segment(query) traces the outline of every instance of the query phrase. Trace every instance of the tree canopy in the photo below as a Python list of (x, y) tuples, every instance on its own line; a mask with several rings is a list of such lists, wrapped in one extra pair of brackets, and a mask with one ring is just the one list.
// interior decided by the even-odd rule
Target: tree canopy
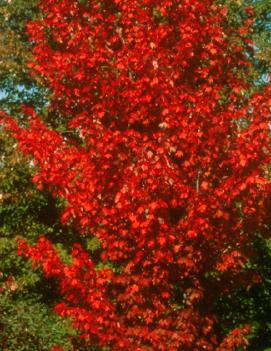
[[(265, 275), (255, 269), (256, 243), (269, 236), (270, 200), (270, 87), (266, 85), (256, 92), (253, 85), (256, 67), (260, 75), (267, 72), (268, 50), (262, 49), (258, 57), (253, 56), (253, 26), (255, 30), (256, 50), (262, 47), (260, 30), (265, 6), (257, 7), (258, 19), (253, 23), (254, 11), (240, 2), (218, 3), (214, 1), (121, 1), (48, 1), (40, 1), (40, 13), (28, 25), (32, 54), (28, 54), (20, 32), (18, 38), (12, 20), (8, 21), (5, 71), (14, 70), (15, 83), (6, 83), (8, 91), (23, 86), (22, 93), (31, 98), (16, 122), (3, 112), (2, 122), (16, 139), (21, 150), (35, 159), (31, 171), (35, 172), (34, 181), (40, 191), (46, 190), (46, 202), (53, 200), (61, 214), (61, 224), (56, 220), (58, 228), (73, 225), (73, 233), (64, 250), (46, 228), (36, 244), (20, 240), (19, 253), (41, 267), (54, 286), (58, 285), (60, 300), (54, 309), (60, 316), (70, 318), (80, 337), (73, 341), (85, 349), (103, 348), (113, 350), (230, 350), (246, 348), (252, 325), (239, 318), (233, 318), (228, 328), (223, 324), (224, 305), (232, 306), (230, 298), (259, 285)], [(31, 62), (27, 72), (31, 73), (30, 90), (26, 90), (28, 79), (25, 75), (25, 58)], [(42, 94), (46, 109), (41, 107), (36, 94)], [(9, 38), (15, 38), (20, 44), (17, 50)], [(17, 53), (22, 58), (16, 66)], [(4, 83), (11, 76), (4, 75)], [(1, 16), (10, 16), (3, 10)]]

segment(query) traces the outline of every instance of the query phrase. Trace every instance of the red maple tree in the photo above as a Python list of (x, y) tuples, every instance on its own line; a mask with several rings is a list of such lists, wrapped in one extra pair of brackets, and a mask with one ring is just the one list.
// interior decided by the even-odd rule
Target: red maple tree
[(267, 174), (270, 161), (270, 88), (253, 95), (248, 95), (250, 65), (243, 47), (250, 45), (251, 8), (247, 9), (243, 27), (237, 31), (228, 25), (226, 8), (211, 0), (41, 0), (40, 5), (44, 16), (28, 25), (30, 39), (33, 43), (32, 73), (42, 77), (52, 92), (48, 109), (64, 119), (73, 137), (49, 128), (29, 107), (24, 110), (26, 127), (21, 127), (5, 115), (3, 121), (16, 137), (21, 149), (34, 157), (40, 169), (33, 179), (39, 187), (46, 187), (57, 197), (66, 199), (62, 217), (63, 223), (71, 222), (84, 235), (96, 236), (102, 245), (101, 261), (110, 263), (110, 268), (96, 267), (89, 253), (76, 243), (71, 250), (72, 263), (64, 263), (48, 239), (43, 235), (35, 247), (20, 241), (19, 252), (43, 267), (46, 276), (57, 278), (63, 301), (55, 307), (58, 314), (71, 318), (75, 327), (89, 343), (114, 350), (162, 350), (169, 351), (232, 350), (247, 343), (245, 336), (249, 331), (249, 326), (233, 330), (231, 334), (223, 337), (217, 333), (219, 321), (214, 309), (215, 301), (236, 286), (248, 284), (253, 275), (245, 269), (251, 253), (250, 246), (255, 231), (268, 236), (268, 217), (270, 213), (270, 181)]

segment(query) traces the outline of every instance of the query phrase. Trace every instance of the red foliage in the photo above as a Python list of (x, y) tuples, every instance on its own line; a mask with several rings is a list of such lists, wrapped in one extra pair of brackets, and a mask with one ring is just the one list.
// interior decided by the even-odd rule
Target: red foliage
[(243, 51), (248, 40), (251, 11), (247, 12), (248, 19), (238, 33), (240, 44), (232, 41), (233, 29), (227, 26), (226, 10), (211, 0), (108, 0), (102, 1), (42, 0), (40, 5), (45, 15), (28, 26), (35, 59), (31, 64), (34, 73), (42, 77), (52, 92), (49, 110), (67, 119), (67, 125), (77, 138), (51, 130), (28, 108), (24, 114), (29, 117), (27, 128), (21, 128), (5, 115), (4, 121), (17, 138), (22, 150), (34, 156), (39, 168), (34, 180), (39, 187), (45, 186), (67, 201), (62, 217), (63, 224), (72, 219), (79, 231), (97, 237), (102, 243), (101, 261), (109, 262), (114, 269), (97, 269), (88, 254), (76, 243), (72, 250), (72, 264), (63, 264), (49, 240), (42, 236), (35, 247), (20, 242), (19, 252), (42, 266), (46, 275), (58, 279), (63, 302), (55, 308), (60, 315), (71, 317), (75, 326), (90, 343), (107, 346), (112, 350), (194, 350), (233, 350), (237, 344), (245, 344), (246, 327), (238, 333), (235, 329), (220, 345), (214, 327), (219, 322), (214, 312), (214, 301), (237, 284), (246, 284), (242, 268), (250, 255), (249, 244), (255, 231), (267, 234), (270, 211), (270, 182), (267, 177), (267, 167), (270, 162), (270, 88), (249, 98), (245, 92), (249, 86), (245, 76), (251, 67)]

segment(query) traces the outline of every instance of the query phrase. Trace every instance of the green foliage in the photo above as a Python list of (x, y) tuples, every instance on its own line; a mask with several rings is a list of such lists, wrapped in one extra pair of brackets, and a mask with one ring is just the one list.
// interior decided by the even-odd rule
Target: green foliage
[(261, 278), (261, 282), (253, 282), (246, 288), (238, 288), (231, 291), (225, 296), (222, 297), (218, 304), (218, 309), (219, 313), (222, 317), (222, 321), (221, 325), (224, 332), (228, 332), (234, 325), (241, 325), (248, 324), (252, 325), (252, 333), (251, 333), (249, 350), (254, 351), (267, 351), (267, 348), (271, 346), (271, 261), (271, 242), (258, 235), (256, 235), (253, 249), (254, 251), (254, 259), (247, 265), (246, 269), (256, 271)]
[(31, 76), (28, 68), (27, 63), (31, 58), (30, 44), (28, 41), (25, 28), (28, 21), (39, 15), (39, 11), (37, 5), (38, 0), (18, 0), (8, 1), (0, 0), (0, 54), (1, 58), (0, 63), (0, 100), (1, 110), (6, 110), (13, 113), (18, 112), (22, 103), (26, 103), (35, 106), (35, 108), (39, 108), (45, 104), (47, 93), (45, 88), (40, 85), (40, 83)]
[[(271, 4), (270, 0), (219, 0), (220, 3), (228, 5), (228, 15), (229, 25), (233, 28), (239, 28), (243, 20), (246, 16), (245, 8), (249, 6), (253, 8), (254, 12), (253, 18), (254, 22), (253, 27), (253, 32), (251, 36), (253, 40), (253, 45), (248, 45), (246, 52), (255, 68), (253, 77), (256, 87), (266, 84), (268, 80), (268, 76), (271, 72)], [(237, 36), (234, 40), (238, 40)]]
[(0, 132), (0, 149), (1, 153), (0, 172), (0, 285), (4, 291), (0, 294), (0, 326), (1, 330), (0, 341), (0, 350), (12, 351), (35, 350), (43, 351), (48, 350), (54, 345), (64, 345), (66, 350), (70, 350), (72, 345), (64, 344), (62, 340), (68, 340), (67, 335), (71, 333), (71, 328), (67, 329), (68, 323), (50, 312), (52, 306), (57, 302), (58, 292), (54, 287), (54, 282), (48, 282), (38, 270), (33, 270), (29, 263), (17, 255), (17, 239), (24, 238), (31, 242), (35, 242), (40, 234), (53, 235), (55, 230), (59, 233), (58, 211), (53, 200), (46, 193), (37, 190), (31, 180), (32, 176), (33, 166), (28, 158), (24, 157), (17, 151), (13, 140)]
[[(68, 321), (58, 318), (52, 311), (52, 307), (57, 302), (59, 295), (57, 289), (54, 289), (54, 282), (48, 282), (43, 276), (39, 270), (33, 270), (30, 264), (17, 255), (17, 241), (22, 238), (34, 243), (40, 234), (54, 235), (54, 242), (60, 241), (64, 230), (60, 225), (58, 213), (59, 209), (54, 199), (45, 191), (38, 191), (32, 181), (34, 166), (30, 159), (19, 153), (13, 140), (0, 129), (0, 275), (0, 288), (4, 290), (0, 295), (0, 350), (11, 351), (42, 351), (49, 350), (55, 345), (62, 345), (67, 351), (72, 349), (71, 343), (63, 341), (70, 339), (66, 336), (73, 334)], [(36, 0), (14, 0), (10, 2), (0, 0), (0, 108), (19, 116), (21, 103), (26, 103), (33, 106), (38, 110), (43, 108), (47, 100), (47, 90), (29, 74), (27, 63), (30, 59), (30, 44), (27, 40), (25, 26), (28, 21), (39, 14)], [(61, 252), (65, 253), (64, 244)]]
[(256, 63), (255, 61), (256, 66), (259, 71), (263, 72), (264, 76), (262, 78), (264, 81), (267, 77), (267, 73), (271, 73), (271, 4), (270, 0), (258, 0), (254, 1), (250, 0), (250, 1), (254, 6), (256, 15), (256, 19), (254, 27), (254, 38), (256, 49)]
[(63, 337), (67, 332), (68, 325), (61, 319), (57, 316), (51, 313), (47, 307), (43, 304), (29, 300), (15, 299), (10, 292), (1, 293), (0, 306), (0, 327), (1, 331), (0, 338), (0, 349), (7, 351), (31, 351), (35, 350), (40, 351), (45, 351), (49, 350), (56, 345), (61, 346), (68, 351), (72, 349), (70, 342)]

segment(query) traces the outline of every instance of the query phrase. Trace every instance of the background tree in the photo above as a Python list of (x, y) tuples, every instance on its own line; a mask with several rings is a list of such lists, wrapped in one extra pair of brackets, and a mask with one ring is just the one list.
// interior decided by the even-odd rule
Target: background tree
[(27, 39), (26, 25), (29, 20), (35, 18), (39, 12), (36, 0), (32, 0), (28, 1), (22, 0), (7, 1), (1, 0), (0, 3), (1, 28), (0, 41), (0, 53), (1, 57), (0, 68), (0, 75), (1, 107), (7, 109), (18, 110), (23, 102), (39, 108), (45, 104), (47, 95), (45, 90), (30, 73), (27, 63), (30, 59), (31, 55), (30, 44)]
[(253, 2), (255, 9), (256, 19), (254, 27), (254, 31), (255, 33), (254, 38), (255, 44), (257, 49), (256, 50), (257, 68), (263, 72), (264, 76), (264, 80), (268, 79), (268, 74), (270, 74), (271, 62), (271, 15), (270, 2), (267, 0), (259, 0)]
[[(54, 290), (37, 270), (33, 271), (30, 265), (18, 257), (17, 252), (18, 239), (23, 238), (35, 242), (40, 233), (47, 232), (55, 242), (63, 230), (59, 224), (56, 203), (48, 193), (38, 191), (32, 182), (34, 167), (30, 159), (22, 155), (16, 146), (15, 140), (1, 129), (0, 134), (0, 150), (1, 154), (0, 169), (0, 280), (1, 287), (0, 318), (0, 349), (12, 351), (35, 350), (48, 350), (57, 344), (65, 346), (68, 351), (72, 347), (67, 337), (68, 324), (51, 312), (51, 307), (58, 298), (58, 294)], [(47, 100), (48, 93), (38, 80), (31, 75), (27, 64), (31, 56), (30, 44), (27, 39), (26, 24), (29, 20), (38, 16), (39, 10), (35, 1), (16, 0), (11, 2), (7, 1), (0, 1), (0, 100), (1, 109), (17, 116), (23, 102), (42, 111)]]
[[(256, 90), (259, 85), (265, 84), (268, 80), (268, 76), (270, 73), (270, 57), (271, 44), (270, 40), (271, 34), (271, 21), (270, 0), (225, 0), (221, 2), (226, 5), (229, 10), (228, 17), (230, 25), (236, 28), (240, 27), (244, 17), (244, 10), (248, 5), (253, 9), (254, 13), (253, 20), (253, 24), (251, 36), (252, 41), (250, 46), (247, 47), (247, 54), (253, 64), (255, 69), (254, 74), (254, 82)], [(251, 50), (251, 45), (253, 45), (253, 50)]]
[[(235, 323), (242, 324), (249, 322), (253, 327), (251, 336), (249, 349), (260, 351), (269, 349), (271, 345), (270, 322), (270, 312), (271, 308), (270, 301), (270, 266), (271, 262), (270, 241), (262, 237), (259, 233), (255, 233), (255, 240), (253, 244), (254, 255), (250, 260), (250, 267), (259, 273), (261, 277), (261, 284), (255, 284), (248, 289), (243, 287), (236, 290), (225, 298), (221, 299), (218, 304), (218, 313), (222, 315), (223, 325), (225, 332), (229, 331)], [(251, 37), (254, 43), (255, 51), (248, 50), (247, 53), (254, 67), (254, 71), (250, 78), (252, 82), (252, 90), (258, 90), (269, 82), (268, 74), (270, 74), (270, 40), (271, 36), (270, 15), (270, 1), (259, 0), (255, 1), (226, 1), (226, 4), (229, 9), (228, 17), (230, 26), (237, 28), (241, 25), (242, 18), (244, 18), (244, 8), (249, 5), (254, 8), (253, 30)]]

